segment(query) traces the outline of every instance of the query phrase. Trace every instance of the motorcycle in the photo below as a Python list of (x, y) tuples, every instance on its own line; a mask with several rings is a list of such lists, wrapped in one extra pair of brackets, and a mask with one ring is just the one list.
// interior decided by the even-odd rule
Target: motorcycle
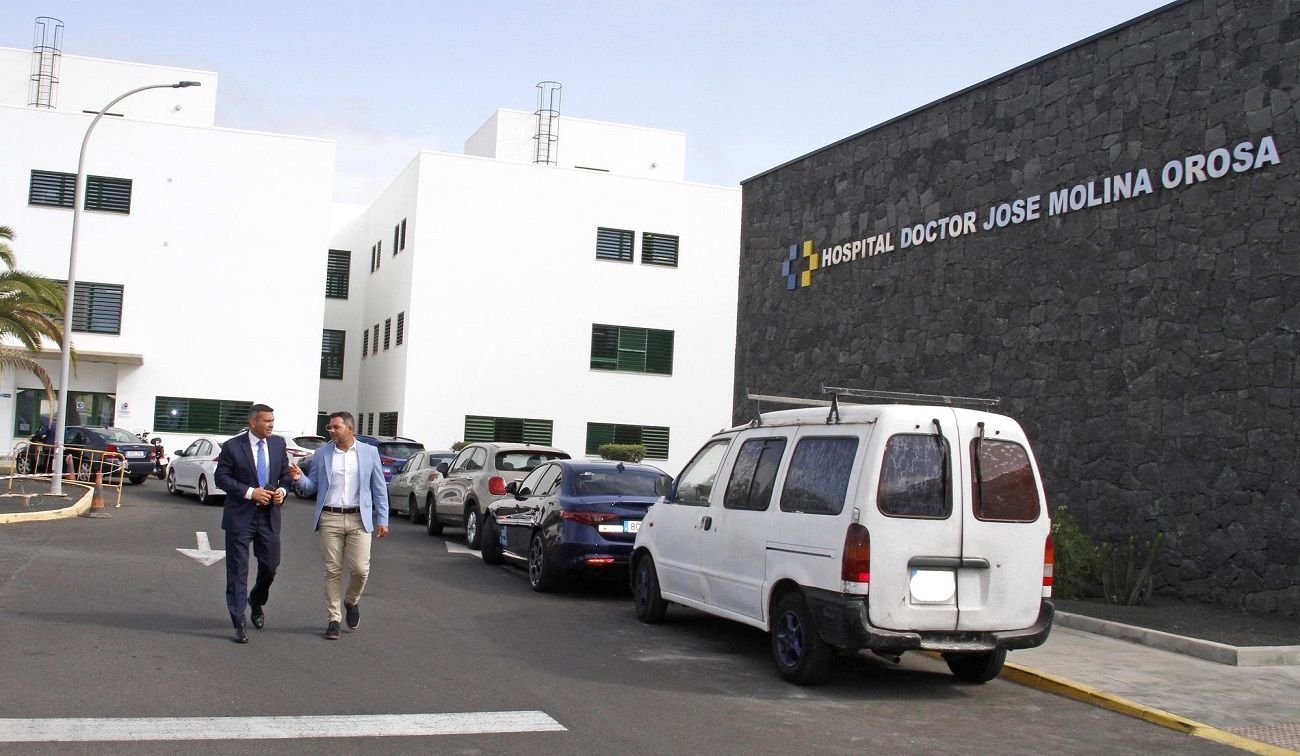
[(165, 453), (162, 438), (156, 435), (151, 436), (148, 429), (136, 434), (142, 442), (146, 442), (151, 445), (150, 458), (154, 462), (154, 467), (150, 474), (160, 480), (165, 480), (170, 459)]

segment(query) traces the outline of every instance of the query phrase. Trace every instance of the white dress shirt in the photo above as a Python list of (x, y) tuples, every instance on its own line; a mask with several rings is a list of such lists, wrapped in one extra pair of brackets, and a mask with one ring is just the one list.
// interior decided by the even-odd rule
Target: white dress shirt
[[(258, 443), (265, 440), (265, 446), (264, 444), (267, 465), (268, 483), (273, 482), (269, 479), (271, 466), (271, 446), (268, 439), (260, 439), (250, 432), (246, 434), (250, 447), (251, 455), (254, 462), (254, 470), (256, 470), (256, 463), (258, 455)], [(246, 492), (244, 499), (251, 500), (255, 487), (249, 487)], [(276, 489), (284, 495), (287, 495), (287, 491), (283, 487)]]
[(347, 508), (360, 508), (359, 487), (359, 457), (355, 441), (349, 449), (343, 450), (336, 447), (330, 457), (331, 471), (330, 485), (325, 506)]

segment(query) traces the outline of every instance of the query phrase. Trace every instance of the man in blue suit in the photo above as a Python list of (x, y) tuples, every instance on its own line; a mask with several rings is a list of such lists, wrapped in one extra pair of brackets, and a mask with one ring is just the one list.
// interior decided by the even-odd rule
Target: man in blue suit
[[(340, 622), (345, 611), (348, 628), (356, 630), (360, 622), (359, 601), (369, 575), (372, 531), (376, 539), (388, 535), (389, 512), (386, 483), (377, 448), (355, 441), (355, 418), (348, 412), (330, 413), (327, 428), (332, 442), (318, 448), (313, 454), (309, 475), (303, 476), (296, 465), (290, 467), (290, 474), (301, 492), (308, 495), (316, 492), (315, 527), (319, 533), (326, 566), (325, 587), (328, 623), (324, 638), (332, 640), (340, 639)], [(346, 561), (350, 574), (346, 594), (341, 596), (343, 566)]]
[[(222, 522), (226, 545), (226, 601), (235, 630), (233, 640), (238, 643), (248, 643), (245, 621), (245, 605), (250, 607), (253, 626), (260, 629), (264, 624), (263, 606), (267, 603), (270, 588), (280, 561), (281, 507), (292, 479), (286, 463), (286, 442), (272, 433), (274, 425), (273, 408), (263, 404), (255, 404), (249, 409), (248, 430), (236, 435), (223, 444), (217, 460), (215, 483), (225, 493)], [(257, 577), (251, 592), (247, 592), (250, 541), (257, 564)]]

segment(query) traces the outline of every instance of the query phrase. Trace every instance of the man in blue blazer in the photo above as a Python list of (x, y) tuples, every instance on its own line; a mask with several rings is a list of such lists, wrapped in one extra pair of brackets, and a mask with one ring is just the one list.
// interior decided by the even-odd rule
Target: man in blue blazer
[[(376, 539), (387, 536), (389, 516), (387, 489), (378, 451), (376, 447), (355, 441), (355, 418), (348, 412), (330, 413), (327, 428), (332, 442), (318, 448), (313, 454), (309, 475), (303, 476), (296, 465), (290, 467), (290, 474), (303, 494), (316, 493), (314, 524), (320, 536), (326, 567), (325, 586), (327, 617), (326, 639), (337, 640), (340, 636), (340, 622), (345, 611), (348, 629), (356, 630), (360, 622), (359, 601), (369, 575), (372, 531)], [(342, 573), (345, 562), (350, 573), (346, 594), (342, 596)]]
[[(238, 643), (248, 643), (245, 622), (245, 605), (251, 606), (251, 620), (259, 630), (264, 624), (263, 606), (267, 603), (270, 588), (280, 561), (281, 507), (292, 479), (286, 463), (286, 442), (272, 433), (274, 425), (273, 408), (263, 404), (254, 404), (250, 410), (247, 430), (224, 442), (217, 460), (215, 483), (225, 493), (222, 523), (226, 544), (226, 602), (235, 631), (233, 640)], [(251, 592), (247, 592), (250, 541), (258, 565), (256, 581)]]

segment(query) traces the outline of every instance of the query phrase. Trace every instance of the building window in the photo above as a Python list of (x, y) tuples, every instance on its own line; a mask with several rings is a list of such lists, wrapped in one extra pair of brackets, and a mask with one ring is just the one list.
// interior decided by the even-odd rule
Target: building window
[[(97, 176), (87, 176), (85, 209), (126, 214), (130, 214), (132, 179)], [(75, 190), (76, 174), (32, 170), (29, 187), (29, 204), (72, 208)]]
[(382, 239), (376, 243), (376, 260), (375, 267), (377, 271), (380, 267), (382, 262)]
[(367, 434), (374, 434), (374, 422), (375, 418), (374, 413), (368, 413), (367, 420)]
[(661, 426), (647, 426), (601, 423), (592, 423), (587, 423), (586, 455), (597, 455), (599, 447), (604, 444), (643, 444), (646, 448), (646, 456), (650, 459), (667, 459), (669, 455), (669, 428)]
[(379, 412), (378, 435), (383, 436), (396, 436), (398, 427), (398, 412)]
[(328, 253), (327, 274), (325, 293), (326, 298), (341, 299), (345, 300), (349, 298), (350, 266), (350, 251), (344, 250), (335, 250), (331, 249)]
[(678, 260), (679, 236), (646, 232), (642, 236), (642, 251), (641, 258), (643, 264), (673, 267), (677, 267)]
[[(78, 281), (75, 287), (73, 313), (71, 323), (72, 331), (120, 335), (124, 289), (123, 285), (82, 281)], [(62, 282), (66, 286), (66, 281)]]
[(392, 318), (387, 318), (384, 323), (383, 342), (383, 348), (385, 351), (389, 350), (392, 328)]
[(407, 219), (404, 218), (400, 224), (400, 250), (404, 251), (406, 247), (406, 239)]
[(398, 313), (396, 324), (396, 331), (395, 342), (397, 346), (402, 345), (404, 340), (404, 312)]
[(369, 329), (363, 329), (363, 341), (361, 353), (361, 358), (366, 359), (369, 348), (370, 338), (369, 340), (370, 333)]
[(626, 230), (598, 227), (597, 232), (596, 259), (631, 262), (633, 258), (633, 243), (634, 231)]
[(391, 255), (396, 256), (400, 250), (400, 223), (394, 226), (393, 246), (392, 244), (393, 251)]
[(528, 443), (548, 446), (552, 444), (553, 432), (553, 420), (479, 416), (465, 416), (464, 440), (468, 442), (489, 442)]
[(249, 412), (253, 404), (249, 401), (239, 401), (158, 396), (156, 400), (153, 426), (156, 431), (167, 431), (185, 433), (235, 434), (247, 426)]
[(372, 245), (370, 257), (370, 271), (373, 275), (376, 269), (376, 249), (374, 245)]
[(371, 346), (371, 354), (374, 355), (379, 351), (379, 325), (375, 324), (373, 327), (372, 341)]
[(324, 379), (343, 379), (343, 368), (345, 341), (345, 331), (339, 330), (324, 329), (323, 333), (321, 353), (321, 364), (320, 377)]
[(667, 375), (672, 375), (674, 331), (594, 324), (592, 328), (592, 339), (590, 367), (594, 369), (649, 373)]
[(318, 412), (316, 423), (316, 435), (328, 438), (329, 436), (328, 431), (329, 413), (323, 412)]

